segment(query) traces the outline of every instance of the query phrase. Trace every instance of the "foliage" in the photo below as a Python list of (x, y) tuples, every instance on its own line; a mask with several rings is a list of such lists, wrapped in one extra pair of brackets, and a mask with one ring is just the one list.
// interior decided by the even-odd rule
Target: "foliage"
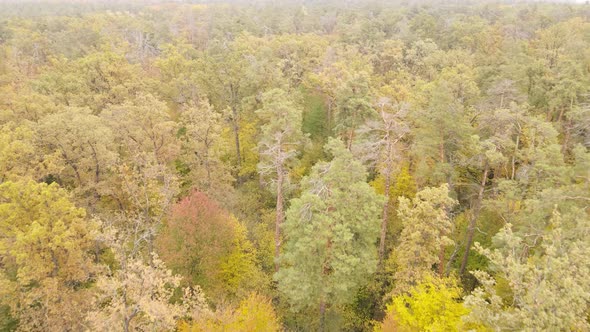
[(452, 331), (463, 330), (462, 316), (469, 312), (460, 301), (461, 294), (461, 290), (452, 279), (439, 279), (432, 277), (426, 277), (425, 279), (409, 289), (408, 293), (395, 296), (392, 303), (387, 306), (387, 315), (381, 325), (375, 328), (375, 331)]
[(139, 259), (134, 259), (122, 262), (121, 269), (99, 278), (96, 283), (97, 293), (95, 304), (96, 310), (88, 312), (87, 319), (89, 326), (95, 331), (112, 331), (113, 329), (123, 331), (148, 329), (161, 330), (173, 329), (178, 318), (185, 316), (195, 315), (206, 309), (203, 296), (198, 286), (184, 289), (184, 295), (181, 303), (171, 303), (175, 288), (179, 287), (181, 278), (165, 268), (156, 255), (152, 260), (152, 264), (148, 265)]
[[(205, 3), (149, 1), (0, 1), (0, 330), (72, 330), (105, 329), (162, 330), (182, 328), (369, 331), (386, 316), (386, 302), (393, 296), (411, 304), (411, 290), (440, 294), (457, 288), (441, 280), (458, 275), (470, 321), (456, 329), (495, 330), (587, 330), (588, 298), (586, 240), (590, 175), (590, 27), (587, 3), (409, 3), (396, 1), (309, 1)], [(428, 329), (430, 313), (414, 313), (402, 306), (389, 316), (394, 329)], [(181, 287), (190, 287), (215, 310), (186, 310)], [(400, 312), (421, 322), (421, 327), (402, 327)], [(250, 318), (238, 319), (241, 300), (244, 306), (257, 308)], [(458, 295), (442, 301), (458, 309)], [(120, 298), (127, 286), (134, 298)], [(269, 321), (269, 327), (250, 324)]]
[(266, 331), (270, 332), (277, 331), (282, 331), (279, 318), (278, 318), (270, 301), (257, 293), (253, 293), (240, 302), (238, 307), (232, 310), (230, 309), (216, 313), (214, 317), (204, 317), (191, 324), (183, 323), (179, 330), (183, 332), (202, 332), (217, 331), (221, 330), (226, 331), (238, 331), (242, 332), (253, 331)]
[(334, 156), (330, 162), (319, 163), (314, 166), (310, 175), (304, 179), (303, 192), (300, 197), (292, 200), (284, 227), (287, 240), (281, 260), (281, 269), (276, 275), (280, 289), (294, 309), (299, 309), (344, 304), (349, 302), (353, 293), (376, 267), (376, 253), (375, 240), (377, 236), (378, 215), (383, 198), (375, 193), (371, 187), (365, 182), (366, 172), (361, 164), (353, 159), (352, 155), (339, 139), (331, 139), (326, 146), (326, 151)]
[(224, 152), (221, 137), (223, 129), (222, 122), (222, 115), (218, 112), (207, 102), (202, 102), (198, 104), (189, 104), (181, 110), (178, 134), (182, 142), (182, 151), (180, 159), (188, 168), (185, 180), (185, 186), (203, 191), (215, 196), (219, 196), (231, 190), (231, 184), (233, 180), (226, 165), (222, 162), (221, 158)]
[(564, 329), (582, 330), (588, 328), (588, 322), (586, 318), (588, 295), (586, 291), (588, 279), (587, 245), (588, 233), (580, 230), (587, 229), (588, 220), (584, 212), (576, 211), (564, 216), (555, 210), (550, 221), (550, 228), (546, 231), (538, 248), (531, 248), (536, 252), (527, 258), (527, 253), (522, 251), (524, 239), (513, 232), (510, 224), (506, 225), (494, 238), (504, 245), (500, 249), (490, 250), (479, 246), (478, 250), (490, 260), (498, 276), (509, 280), (510, 299), (515, 306), (506, 307), (494, 286), (496, 282), (489, 274), (483, 271), (473, 272), (482, 285), (466, 298), (465, 303), (472, 311), (468, 318), (473, 321), (480, 321), (494, 331), (509, 329), (535, 330)]
[(160, 235), (156, 240), (156, 247), (162, 258), (174, 272), (184, 276), (189, 285), (203, 287), (206, 293), (220, 302), (224, 296), (235, 296), (239, 289), (246, 284), (254, 285), (262, 280), (256, 265), (256, 252), (246, 235), (246, 231), (242, 225), (203, 193), (195, 191), (172, 207), (171, 215), (165, 223)]
[(58, 330), (83, 326), (83, 317), (90, 304), (88, 299), (92, 291), (89, 287), (99, 269), (92, 258), (93, 240), (97, 228), (95, 224), (87, 219), (85, 211), (76, 207), (71, 203), (69, 194), (56, 184), (39, 184), (32, 181), (19, 181), (0, 184), (0, 229), (3, 235), (0, 241), (0, 257), (2, 261), (2, 272), (0, 280), (1, 305), (10, 307), (12, 317), (18, 319), (18, 330)]
[(437, 188), (426, 188), (418, 192), (412, 200), (404, 197), (399, 198), (398, 214), (403, 223), (404, 227), (400, 236), (399, 244), (394, 251), (392, 258), (395, 263), (395, 292), (404, 292), (417, 282), (431, 275), (433, 266), (442, 264), (439, 254), (444, 247), (454, 243), (449, 237), (453, 226), (448, 216), (448, 210), (455, 205), (456, 201), (449, 197), (448, 185), (444, 184)]

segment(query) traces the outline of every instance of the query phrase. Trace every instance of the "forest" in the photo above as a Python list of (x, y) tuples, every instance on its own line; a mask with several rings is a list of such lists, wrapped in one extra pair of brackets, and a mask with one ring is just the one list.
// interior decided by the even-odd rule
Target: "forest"
[(253, 1), (0, 0), (0, 331), (167, 331), (190, 332), (225, 331), (590, 331), (590, 4), (510, 1), (261, 0)]

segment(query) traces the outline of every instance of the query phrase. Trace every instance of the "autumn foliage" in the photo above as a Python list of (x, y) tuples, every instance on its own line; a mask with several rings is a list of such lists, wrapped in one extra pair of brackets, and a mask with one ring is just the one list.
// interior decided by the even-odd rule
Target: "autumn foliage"
[(402, 331), (590, 331), (590, 6), (586, 0), (453, 1), (329, 0), (190, 0), (0, 0), (0, 332), (161, 331)]
[(186, 281), (192, 285), (199, 285), (214, 299), (233, 294), (242, 279), (252, 275), (255, 271), (254, 266), (254, 249), (247, 239), (244, 227), (231, 215), (205, 194), (197, 191), (193, 192), (173, 206), (169, 218), (165, 223), (162, 231), (156, 242), (156, 247), (164, 262), (175, 272), (185, 277)]

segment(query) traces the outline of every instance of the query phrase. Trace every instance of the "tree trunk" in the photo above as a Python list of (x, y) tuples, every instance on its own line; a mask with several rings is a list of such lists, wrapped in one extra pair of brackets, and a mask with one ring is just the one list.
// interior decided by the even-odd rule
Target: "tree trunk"
[(329, 137), (332, 132), (332, 105), (333, 103), (331, 98), (329, 96), (328, 98), (327, 117), (327, 126), (328, 135)]
[(275, 228), (275, 272), (279, 272), (279, 261), (281, 240), (280, 235), (280, 228), (282, 223), (284, 219), (283, 204), (283, 181), (284, 183), (283, 175), (283, 168), (280, 164), (278, 168), (277, 187), (276, 215)]
[(466, 245), (465, 250), (462, 261), (459, 274), (462, 275), (464, 274), (468, 261), (469, 254), (470, 250), (473, 240), (476, 224), (481, 208), (485, 186), (489, 169), (487, 162), (485, 166), (478, 192), (477, 200), (475, 204), (474, 209), (467, 231)]
[(124, 332), (129, 332), (129, 326), (130, 320), (126, 318), (124, 320)]
[[(211, 127), (208, 127), (205, 135), (206, 139), (204, 141), (205, 148), (203, 153), (204, 155), (203, 160), (203, 164), (204, 164), (207, 176), (207, 181), (206, 186), (208, 190), (211, 188), (212, 179), (211, 178), (210, 152), (211, 140), (210, 142), (208, 138)], [(199, 156), (198, 155), (197, 151), (194, 151), (194, 155)]]
[(516, 139), (514, 152), (512, 157), (511, 164), (512, 169), (511, 170), (511, 180), (514, 180), (515, 176), (515, 167), (516, 155), (518, 151), (520, 139), (520, 130), (519, 132)]
[(565, 156), (568, 151), (568, 147), (570, 138), (571, 136), (570, 132), (571, 126), (571, 121), (567, 120), (569, 121), (565, 122), (563, 126), (564, 134), (563, 142), (561, 151), (564, 156)]
[[(566, 107), (562, 106), (558, 119), (558, 122), (561, 123), (564, 117)], [(570, 98), (570, 108), (569, 106), (570, 111), (572, 110), (573, 106), (574, 97), (572, 95)]]
[[(460, 244), (456, 244), (455, 248), (452, 253), (449, 259), (446, 264), (446, 276), (448, 277), (451, 266), (455, 260), (458, 253), (459, 252)], [(443, 272), (445, 272), (444, 270)]]
[(92, 205), (91, 203), (90, 210), (92, 212), (94, 212), (97, 204), (100, 199), (100, 195), (97, 188), (100, 181), (100, 175), (101, 171), (100, 169), (100, 165), (95, 147), (94, 146), (94, 145), (89, 142), (88, 143), (91, 148), (94, 161), (95, 165), (95, 185), (93, 189), (93, 195), (94, 201)]
[(129, 332), (130, 330), (130, 323), (131, 321), (138, 313), (139, 312), (137, 306), (130, 315), (124, 318), (124, 332)]
[(210, 190), (212, 181), (211, 176), (211, 171), (208, 154), (206, 154), (205, 158), (205, 165), (207, 176), (207, 182), (206, 186), (208, 190), (209, 188)]
[[(444, 272), (444, 252), (445, 248), (442, 244), (439, 250), (439, 255), (438, 272), (441, 277), (443, 276)], [(439, 155), (440, 161), (443, 165), (446, 161), (445, 154), (444, 141), (439, 144)], [(452, 186), (450, 174), (448, 174), (447, 177), (447, 182), (449, 187), (449, 191), (452, 190)], [(445, 209), (445, 212), (448, 216), (449, 212), (448, 209)], [(443, 235), (442, 233), (441, 236)]]
[(438, 273), (441, 278), (444, 277), (445, 268), (444, 264), (445, 253), (445, 249), (444, 245), (441, 245), (439, 252), (439, 256)]
[(154, 239), (153, 234), (150, 234), (148, 237), (147, 241), (148, 243), (148, 263), (150, 267), (152, 267), (154, 266), (153, 261), (154, 245)]
[(76, 177), (79, 186), (82, 186), (82, 182), (80, 173), (79, 172), (78, 168), (75, 163), (71, 160), (70, 159), (66, 152), (66, 151), (61, 144), (58, 144), (59, 148), (60, 146), (62, 156), (67, 164), (74, 170)]
[(349, 151), (352, 151), (352, 147), (354, 136), (354, 129), (351, 129), (348, 135), (348, 142), (347, 147)]
[(239, 129), (237, 109), (235, 106), (231, 106), (232, 114), (232, 128), (233, 130), (235, 143), (238, 173), (241, 168), (241, 162), (242, 160), (241, 155), (241, 151), (239, 137)]
[(53, 268), (51, 273), (50, 276), (53, 277), (57, 276), (57, 275), (59, 271), (59, 263), (55, 254), (53, 250), (50, 251), (51, 255), (51, 259), (53, 264)]
[(388, 215), (388, 211), (390, 204), (390, 197), (389, 195), (391, 183), (391, 174), (390, 169), (388, 166), (387, 173), (385, 176), (385, 183), (384, 192), (387, 198), (386, 202), (383, 208), (382, 220), (380, 237), (379, 254), (379, 264), (382, 268), (384, 258), (385, 248), (385, 244), (387, 229)]
[(325, 332), (325, 318), (326, 304), (324, 299), (323, 298), (320, 302), (320, 326), (319, 331), (323, 332), (324, 330)]
[[(390, 195), (391, 181), (391, 175), (393, 168), (393, 156), (392, 149), (393, 145), (391, 132), (386, 137), (387, 143), (386, 147), (386, 151), (385, 170), (383, 171), (384, 179), (384, 193), (387, 198), (383, 208), (379, 252), (379, 267), (383, 269), (383, 264), (385, 252), (385, 244), (387, 231), (388, 215), (388, 211), (390, 207), (391, 201)], [(383, 119), (385, 119), (383, 108), (382, 107), (381, 111)]]
[[(560, 115), (559, 121), (565, 120), (563, 122), (563, 123), (562, 127), (564, 131), (564, 136), (562, 148), (562, 154), (566, 155), (568, 148), (568, 146), (570, 138), (571, 120), (569, 120), (566, 116), (564, 120), (563, 112), (564, 114), (563, 109)], [(570, 109), (569, 107), (570, 112), (572, 111), (573, 107), (573, 95), (570, 99)]]

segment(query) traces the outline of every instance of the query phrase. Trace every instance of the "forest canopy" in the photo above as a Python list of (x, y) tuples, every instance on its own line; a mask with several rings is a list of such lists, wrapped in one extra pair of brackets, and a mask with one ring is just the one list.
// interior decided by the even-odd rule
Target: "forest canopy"
[(587, 3), (436, 1), (47, 1), (0, 1), (0, 331), (589, 331), (590, 325), (590, 7)]

